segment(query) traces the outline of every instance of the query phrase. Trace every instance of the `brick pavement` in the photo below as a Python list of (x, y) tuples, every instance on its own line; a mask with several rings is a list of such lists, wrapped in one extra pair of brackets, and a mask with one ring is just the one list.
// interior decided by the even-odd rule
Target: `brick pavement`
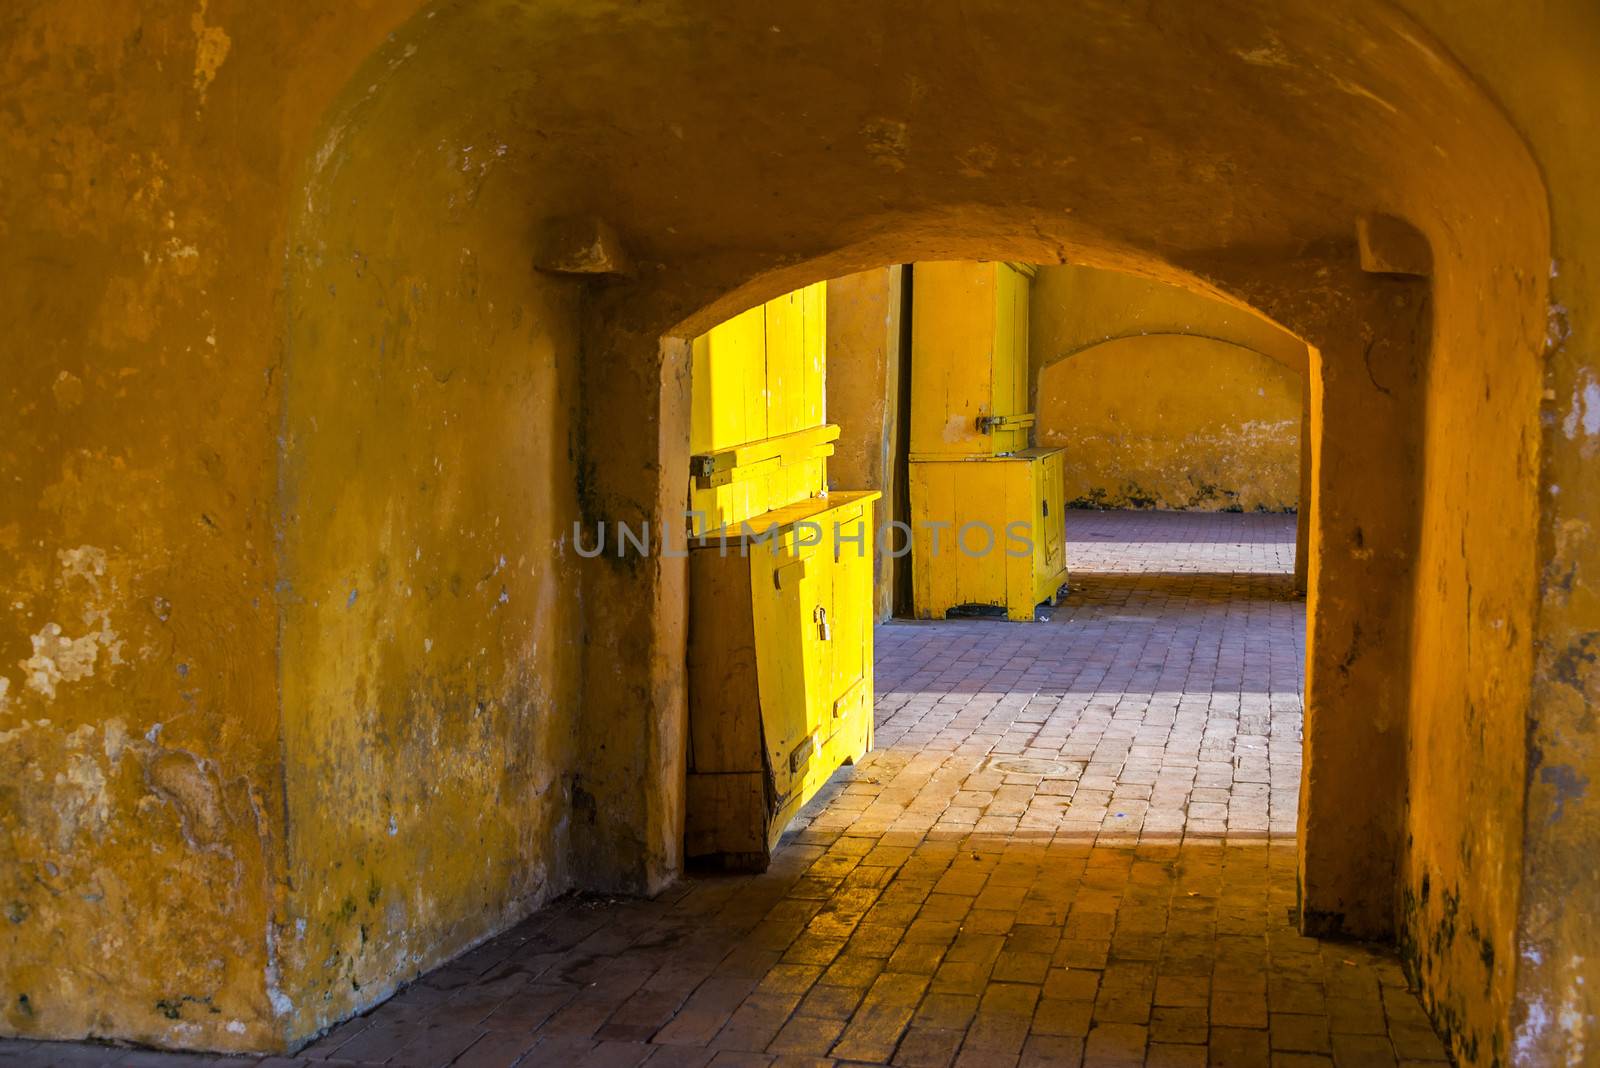
[[(1290, 595), (1293, 517), (1072, 512), (1067, 520), (1074, 591), (1045, 624), (968, 621), (890, 624), (877, 630), (877, 749), (857, 767), (843, 770), (802, 814), (764, 875), (690, 878), (653, 901), (568, 898), (425, 977), (383, 1005), (273, 1065), (807, 1066), (857, 1062), (902, 1065), (1382, 1066), (1443, 1061), (1444, 1052), (1388, 950), (1300, 938), (1293, 925), (1295, 815), (1299, 777), (1304, 605)], [(0, 1062), (25, 1064), (244, 1065), (250, 1060), (170, 1056), (91, 1045), (0, 1043)]]

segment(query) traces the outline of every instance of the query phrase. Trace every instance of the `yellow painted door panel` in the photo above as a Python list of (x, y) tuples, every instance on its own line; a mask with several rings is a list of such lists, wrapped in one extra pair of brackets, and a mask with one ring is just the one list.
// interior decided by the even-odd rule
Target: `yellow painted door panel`
[(993, 265), (964, 262), (924, 262), (913, 267), (910, 447), (912, 457), (948, 457), (989, 454), (992, 442), (978, 430), (977, 419), (992, 412), (992, 367), (995, 344), (996, 273)]
[(913, 267), (910, 450), (913, 460), (1006, 455), (1028, 447), (1028, 423), (1018, 418), (1027, 415), (1029, 392), (1028, 333), (1029, 273), (1010, 264), (986, 262), (924, 262)]

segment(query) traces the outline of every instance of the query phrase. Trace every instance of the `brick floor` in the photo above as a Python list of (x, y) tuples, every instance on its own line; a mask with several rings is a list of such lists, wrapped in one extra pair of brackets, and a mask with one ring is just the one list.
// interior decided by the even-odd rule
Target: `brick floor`
[[(877, 749), (857, 767), (843, 770), (802, 814), (763, 876), (690, 878), (654, 901), (567, 899), (419, 981), (421, 988), (344, 1025), (292, 1058), (268, 1064), (703, 1066), (835, 1064), (1377, 1066), (1443, 1061), (1443, 1052), (1388, 950), (1301, 938), (1293, 927), (1295, 814), (1299, 779), (1304, 606), (1291, 596), (1292, 516), (1072, 512), (1068, 520), (1073, 592), (1045, 624), (972, 621), (888, 624), (877, 631)], [(83, 1045), (0, 1043), (4, 1063), (197, 1065), (214, 1061)]]

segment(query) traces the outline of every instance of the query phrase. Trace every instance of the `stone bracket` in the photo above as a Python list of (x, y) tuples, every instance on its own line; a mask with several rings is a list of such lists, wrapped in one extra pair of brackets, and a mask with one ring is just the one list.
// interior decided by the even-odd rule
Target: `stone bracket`
[(1388, 214), (1369, 214), (1359, 217), (1356, 226), (1361, 268), (1364, 272), (1425, 277), (1432, 276), (1433, 264), (1431, 246), (1426, 236), (1406, 220)]

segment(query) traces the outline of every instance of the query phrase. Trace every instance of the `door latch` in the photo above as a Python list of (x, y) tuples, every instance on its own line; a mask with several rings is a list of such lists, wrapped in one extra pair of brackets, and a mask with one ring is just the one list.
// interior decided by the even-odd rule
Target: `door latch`
[(826, 641), (831, 639), (831, 632), (825, 608), (819, 605), (815, 607), (813, 615), (814, 621), (817, 625), (820, 640)]

